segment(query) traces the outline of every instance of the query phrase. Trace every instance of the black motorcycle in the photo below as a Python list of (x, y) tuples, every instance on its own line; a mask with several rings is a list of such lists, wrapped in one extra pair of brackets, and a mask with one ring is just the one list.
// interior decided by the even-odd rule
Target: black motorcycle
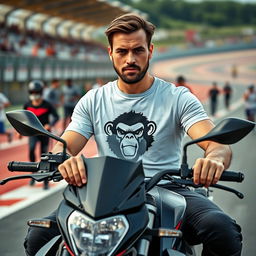
[[(145, 179), (142, 163), (123, 160), (111, 157), (83, 158), (87, 169), (87, 184), (79, 187), (68, 184), (63, 193), (64, 200), (60, 203), (57, 213), (57, 222), (61, 235), (54, 238), (38, 251), (37, 256), (48, 255), (71, 256), (75, 255), (90, 256), (168, 256), (195, 255), (194, 249), (186, 243), (182, 236), (181, 227), (186, 205), (184, 197), (162, 187), (161, 183), (172, 183), (192, 187), (197, 191), (208, 196), (208, 192), (199, 185), (195, 185), (192, 180), (192, 169), (189, 169), (187, 162), (187, 147), (198, 142), (209, 140), (224, 144), (231, 144), (235, 143), (247, 135), (254, 128), (255, 123), (235, 118), (227, 118), (221, 122), (205, 136), (187, 143), (183, 146), (183, 157), (180, 169), (174, 170), (165, 170), (158, 173), (149, 179)], [(40, 162), (10, 162), (7, 168), (11, 171), (26, 171), (34, 173), (10, 177), (0, 181), (1, 186), (9, 181), (18, 179), (31, 178), (37, 181), (59, 181), (63, 178), (58, 171), (58, 165), (67, 159), (66, 148), (66, 142), (60, 138), (45, 130), (35, 115), (31, 112), (23, 110), (6, 112), (8, 120), (17, 131), (24, 136), (45, 135), (63, 143), (64, 147), (62, 154), (42, 154)], [(245, 177), (241, 172), (225, 171), (220, 180), (242, 182)], [(51, 221), (46, 219), (28, 220), (28, 225), (47, 228), (51, 227)], [(229, 187), (217, 184), (210, 186), (235, 193), (240, 198), (244, 198), (241, 193)]]

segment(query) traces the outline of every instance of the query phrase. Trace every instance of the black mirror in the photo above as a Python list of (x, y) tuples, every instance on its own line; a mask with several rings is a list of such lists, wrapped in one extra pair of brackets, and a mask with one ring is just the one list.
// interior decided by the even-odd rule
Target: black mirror
[[(236, 118), (227, 118), (223, 120), (212, 129), (209, 133), (204, 136), (194, 140), (192, 140), (186, 143), (183, 148), (183, 152), (182, 165), (183, 165), (185, 169), (187, 165), (187, 146), (204, 141), (212, 141), (217, 142), (223, 144), (233, 144), (237, 142), (243, 138), (251, 131), (252, 131), (255, 126), (255, 123), (250, 121), (245, 120)], [(184, 176), (186, 175), (186, 171), (184, 171)]]
[(46, 130), (45, 130), (38, 118), (31, 112), (26, 110), (14, 110), (16, 111), (11, 111), (6, 113), (7, 118), (11, 124), (21, 135), (26, 136), (46, 135), (47, 137), (50, 133)]
[(48, 131), (44, 128), (39, 120), (31, 111), (23, 110), (13, 110), (15, 111), (10, 111), (6, 113), (7, 118), (11, 124), (17, 131), (19, 133), (24, 136), (34, 136), (41, 135), (50, 137), (54, 139), (63, 143), (64, 145), (64, 152), (66, 149), (66, 142), (62, 139), (60, 137), (56, 136)]
[(251, 131), (252, 131), (255, 126), (255, 123), (250, 121), (245, 120), (236, 118), (227, 118), (223, 120), (212, 129), (209, 133), (202, 137), (191, 141), (186, 144), (187, 146), (189, 145), (208, 140), (217, 142), (223, 144), (233, 144), (237, 142), (243, 138)]

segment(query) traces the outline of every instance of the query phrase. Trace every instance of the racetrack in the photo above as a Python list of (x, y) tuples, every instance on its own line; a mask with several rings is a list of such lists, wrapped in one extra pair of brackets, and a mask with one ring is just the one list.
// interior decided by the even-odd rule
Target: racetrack
[[(222, 97), (221, 96), (217, 116), (214, 120), (216, 122), (221, 118), (229, 116), (244, 118), (243, 102), (239, 101), (246, 86), (256, 81), (256, 50), (248, 50), (250, 51), (231, 52), (218, 54), (204, 55), (186, 58), (174, 59), (153, 64), (152, 72), (159, 77), (172, 81), (178, 74), (184, 74), (198, 97), (203, 101), (208, 111), (207, 97), (207, 93), (212, 81), (217, 81), (220, 87), (228, 80), (233, 85), (234, 93), (232, 100), (232, 107), (230, 111), (224, 110)], [(244, 240), (244, 245), (243, 256), (255, 256), (256, 221), (255, 194), (254, 187), (256, 177), (255, 166), (256, 162), (255, 158), (256, 132), (250, 134), (239, 143), (232, 146), (233, 152), (233, 161), (230, 169), (244, 171), (245, 175), (245, 181), (240, 184), (232, 184), (231, 186), (238, 189), (245, 194), (245, 199), (241, 200), (234, 195), (227, 192), (219, 191), (215, 190), (213, 194), (215, 202), (226, 212), (236, 219), (242, 227)], [(24, 255), (22, 245), (26, 230), (26, 219), (45, 216), (47, 213), (56, 208), (61, 197), (61, 192), (56, 192), (43, 200), (16, 212), (0, 220), (0, 255), (11, 256)], [(15, 146), (10, 148), (0, 149), (1, 159), (1, 174), (4, 167), (3, 164), (11, 160), (22, 161), (27, 161), (26, 141), (22, 146)], [(192, 165), (194, 159), (202, 154), (201, 150), (193, 146), (189, 151), (189, 160)], [(235, 63), (238, 67), (238, 78), (232, 79), (230, 73), (231, 66)], [(91, 154), (95, 153), (95, 148), (93, 142), (89, 147)], [(27, 193), (33, 193), (34, 189), (27, 186)], [(1, 199), (5, 195), (5, 191), (2, 191)], [(7, 172), (5, 169), (5, 176)]]

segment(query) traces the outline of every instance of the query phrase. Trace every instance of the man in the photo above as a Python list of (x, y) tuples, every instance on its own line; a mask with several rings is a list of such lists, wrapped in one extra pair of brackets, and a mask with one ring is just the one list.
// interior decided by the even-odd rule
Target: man
[(186, 84), (186, 80), (184, 76), (181, 75), (177, 77), (176, 81), (176, 85), (177, 87), (182, 86), (183, 86), (189, 89), (191, 93), (193, 93), (191, 87), (190, 87)]
[[(153, 46), (151, 42), (151, 38), (154, 32), (154, 26), (136, 15), (128, 14), (117, 18), (110, 25), (106, 31), (109, 43), (109, 56), (118, 75), (118, 80), (111, 82), (96, 90), (91, 90), (79, 101), (73, 113), (71, 122), (62, 136), (67, 141), (68, 153), (73, 156), (59, 166), (59, 170), (66, 181), (72, 185), (80, 186), (86, 183), (86, 171), (82, 159), (78, 154), (85, 145), (90, 137), (94, 134), (98, 149), (99, 155), (108, 155), (133, 160), (142, 159), (146, 175), (150, 176), (159, 170), (179, 167), (181, 154), (181, 142), (185, 131), (194, 139), (204, 135), (210, 131), (214, 126), (207, 116), (200, 103), (186, 88), (177, 87), (151, 75), (148, 71), (149, 64), (153, 51)], [(192, 243), (204, 243), (204, 255), (240, 255), (241, 247), (239, 228), (234, 221), (224, 214), (220, 209), (207, 199), (195, 193), (183, 188), (175, 188), (177, 192), (185, 196), (187, 203), (186, 216), (183, 231), (186, 238)], [(199, 144), (205, 151), (205, 156), (196, 160), (194, 167), (194, 182), (203, 184), (207, 187), (211, 184), (217, 182), (225, 168), (229, 166), (231, 155), (230, 147), (212, 142), (203, 142)], [(34, 230), (30, 230), (26, 243), (27, 253), (36, 251), (32, 244), (32, 240), (39, 245), (39, 235), (49, 238), (50, 232)], [(121, 140), (124, 138), (138, 143), (136, 148), (130, 144), (126, 147), (122, 147), (113, 138)], [(54, 153), (62, 152), (63, 146), (58, 142), (53, 149)], [(152, 139), (147, 142), (147, 135)], [(54, 220), (54, 213), (50, 218)], [(147, 129), (146, 134), (143, 129)]]
[(5, 108), (9, 106), (10, 106), (10, 102), (6, 96), (2, 93), (0, 91), (0, 135), (3, 135), (7, 136), (7, 139), (9, 143), (13, 140), (12, 139), (13, 134), (10, 132), (6, 130), (5, 125)]
[(60, 90), (60, 83), (58, 79), (53, 79), (50, 86), (44, 94), (44, 99), (46, 100), (56, 108), (56, 111), (61, 104), (62, 92)]
[(223, 88), (224, 97), (224, 101), (226, 109), (229, 110), (230, 108), (230, 101), (232, 94), (232, 88), (229, 82), (226, 82)]
[(211, 115), (214, 116), (215, 116), (217, 110), (218, 100), (218, 96), (220, 92), (220, 90), (219, 90), (216, 82), (213, 82), (212, 86), (209, 91), (210, 103), (211, 111)]
[(72, 80), (71, 79), (67, 79), (66, 81), (66, 85), (63, 86), (63, 103), (64, 115), (63, 126), (63, 130), (64, 130), (69, 122), (75, 106), (80, 97), (80, 94), (78, 90), (73, 84)]
[(245, 113), (247, 120), (255, 122), (256, 108), (256, 90), (254, 86), (255, 85), (250, 85), (245, 92), (243, 96), (245, 103)]
[[(24, 109), (32, 112), (35, 114), (46, 130), (50, 131), (52, 126), (58, 121), (59, 117), (54, 107), (48, 102), (43, 99), (43, 82), (39, 80), (35, 80), (28, 83), (29, 101), (24, 104)], [(41, 154), (48, 152), (49, 138), (45, 136), (30, 136), (29, 139), (29, 158), (31, 162), (35, 162), (36, 158), (35, 153), (37, 143), (40, 143), (40, 150)], [(48, 181), (44, 181), (44, 189), (48, 189)], [(30, 185), (34, 185), (34, 180), (31, 180)], [(50, 117), (52, 117), (52, 121), (50, 123)]]

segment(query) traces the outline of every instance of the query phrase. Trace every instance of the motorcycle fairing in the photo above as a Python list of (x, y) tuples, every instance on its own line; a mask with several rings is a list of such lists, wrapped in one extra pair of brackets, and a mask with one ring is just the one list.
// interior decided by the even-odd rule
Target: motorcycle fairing
[[(157, 227), (168, 228), (172, 228), (177, 226), (177, 225), (182, 219), (184, 215), (186, 207), (186, 203), (185, 198), (181, 195), (167, 189), (157, 186), (148, 192), (148, 193), (152, 195), (155, 199), (157, 207), (157, 221), (158, 219)], [(176, 238), (161, 238), (160, 243), (160, 251), (163, 251), (162, 252), (171, 247), (172, 248), (176, 240)]]
[(87, 170), (87, 184), (81, 187), (73, 187), (73, 189), (67, 188), (64, 192), (64, 199), (77, 208), (83, 209), (88, 215), (95, 219), (98, 219), (109, 215), (113, 215), (127, 210), (141, 206), (145, 201), (145, 188), (143, 167), (141, 161), (135, 162), (114, 158), (107, 156), (106, 157), (88, 158), (84, 158), (85, 163)]
[(45, 244), (36, 254), (35, 256), (50, 256), (54, 254), (56, 253), (54, 252), (56, 252), (58, 248), (60, 243), (61, 243), (62, 239), (61, 235), (60, 235), (53, 237), (50, 241)]
[[(129, 229), (127, 233), (113, 254), (114, 255), (118, 252), (128, 249), (133, 246), (133, 245), (141, 234), (146, 228), (149, 220), (147, 206), (143, 205), (135, 209), (124, 214), (129, 224)], [(65, 241), (69, 246), (72, 251), (75, 251), (72, 244), (69, 234), (67, 222), (68, 218), (74, 209), (68, 202), (63, 200), (60, 205), (57, 212), (57, 222), (62, 236)], [(80, 210), (82, 214), (86, 214), (86, 213)]]

